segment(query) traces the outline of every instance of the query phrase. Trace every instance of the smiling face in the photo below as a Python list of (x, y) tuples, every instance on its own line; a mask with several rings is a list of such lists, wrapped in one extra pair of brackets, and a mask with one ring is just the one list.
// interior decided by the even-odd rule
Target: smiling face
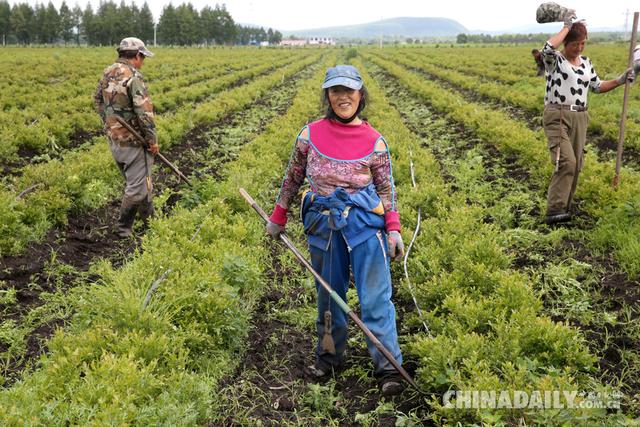
[[(360, 91), (348, 88), (344, 86), (333, 86), (328, 89), (328, 96), (331, 107), (337, 116), (343, 119), (348, 119), (353, 116), (354, 116), (358, 109), (362, 95)], [(351, 123), (355, 122), (359, 123), (360, 120), (356, 117)]]
[(573, 59), (578, 57), (583, 51), (585, 47), (586, 38), (584, 38), (579, 40), (573, 41), (565, 44), (564, 48), (565, 56), (569, 59)]

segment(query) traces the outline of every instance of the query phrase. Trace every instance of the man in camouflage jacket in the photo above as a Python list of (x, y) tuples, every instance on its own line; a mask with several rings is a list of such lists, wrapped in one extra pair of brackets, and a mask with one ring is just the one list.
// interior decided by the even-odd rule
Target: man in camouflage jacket
[[(132, 236), (132, 228), (137, 212), (144, 222), (153, 214), (151, 173), (154, 157), (158, 150), (153, 108), (143, 77), (139, 70), (143, 64), (145, 58), (153, 56), (146, 48), (143, 42), (136, 38), (130, 37), (122, 40), (118, 48), (119, 57), (115, 63), (106, 68), (94, 94), (94, 105), (104, 124), (112, 155), (126, 182), (116, 233), (120, 237)], [(146, 148), (130, 132), (117, 121), (116, 116), (125, 120), (145, 138)]]

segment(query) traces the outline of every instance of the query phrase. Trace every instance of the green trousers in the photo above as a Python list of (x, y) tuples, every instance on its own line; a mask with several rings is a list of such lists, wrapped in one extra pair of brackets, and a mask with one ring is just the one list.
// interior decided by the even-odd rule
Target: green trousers
[(587, 111), (579, 112), (554, 108), (546, 106), (543, 115), (543, 127), (548, 140), (548, 147), (554, 168), (548, 191), (547, 214), (565, 213), (569, 211), (577, 185), (579, 174), (582, 168), (586, 138), (586, 133), (589, 119)]

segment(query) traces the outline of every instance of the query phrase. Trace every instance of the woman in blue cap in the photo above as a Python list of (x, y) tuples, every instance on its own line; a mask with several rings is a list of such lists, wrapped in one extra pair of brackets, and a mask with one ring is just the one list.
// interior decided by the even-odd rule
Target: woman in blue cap
[[(311, 187), (302, 197), (301, 216), (308, 239), (312, 265), (344, 301), (352, 271), (360, 303), (362, 320), (398, 361), (402, 362), (395, 322), (395, 309), (391, 299), (392, 292), (389, 261), (400, 259), (404, 253), (389, 151), (386, 140), (360, 115), (367, 102), (367, 92), (357, 68), (349, 65), (339, 65), (328, 69), (322, 86), (324, 103), (327, 108), (324, 118), (304, 126), (297, 138), (278, 198), (266, 229), (269, 235), (276, 238), (284, 229), (289, 208), (305, 178)], [(347, 315), (331, 299), (328, 293), (317, 283), (318, 300), (316, 361), (307, 372), (318, 379), (343, 366), (347, 339)], [(371, 342), (367, 342), (369, 352), (373, 360), (376, 377), (380, 378), (382, 392), (386, 395), (396, 394), (402, 390), (401, 382), (394, 368)]]

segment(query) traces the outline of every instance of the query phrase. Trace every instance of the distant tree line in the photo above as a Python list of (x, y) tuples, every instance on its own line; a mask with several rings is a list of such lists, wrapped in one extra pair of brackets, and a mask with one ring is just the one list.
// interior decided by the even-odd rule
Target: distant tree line
[(473, 43), (503, 43), (507, 44), (512, 43), (544, 43), (549, 38), (549, 34), (502, 34), (498, 35), (480, 34), (466, 34), (462, 33), (457, 35), (456, 40), (458, 44)]
[[(462, 33), (457, 35), (456, 40), (458, 44), (493, 44), (498, 43), (503, 44), (526, 43), (534, 43), (543, 44), (553, 35), (544, 33), (530, 34), (503, 34), (499, 35), (479, 34), (466, 34)], [(590, 42), (613, 42), (629, 40), (629, 35), (622, 32), (617, 32), (598, 32), (590, 33), (589, 38)]]
[[(11, 7), (7, 0), (0, 0), (0, 43), (5, 44), (23, 44), (84, 43), (94, 45), (115, 45), (124, 37), (135, 36), (148, 43), (153, 42), (155, 21), (146, 1), (140, 8), (133, 3), (127, 5), (123, 0), (118, 4), (111, 0), (101, 2), (95, 12), (89, 3), (83, 11), (77, 4), (71, 9), (64, 0), (58, 11), (50, 0), (47, 6), (39, 2), (34, 8), (27, 3), (19, 3)], [(157, 23), (156, 33), (157, 43), (173, 45), (228, 44), (258, 44), (262, 42), (279, 43), (283, 37), (280, 32), (269, 29), (242, 26), (236, 24), (224, 5), (206, 6), (199, 11), (190, 3), (174, 6), (170, 4), (165, 6)]]

